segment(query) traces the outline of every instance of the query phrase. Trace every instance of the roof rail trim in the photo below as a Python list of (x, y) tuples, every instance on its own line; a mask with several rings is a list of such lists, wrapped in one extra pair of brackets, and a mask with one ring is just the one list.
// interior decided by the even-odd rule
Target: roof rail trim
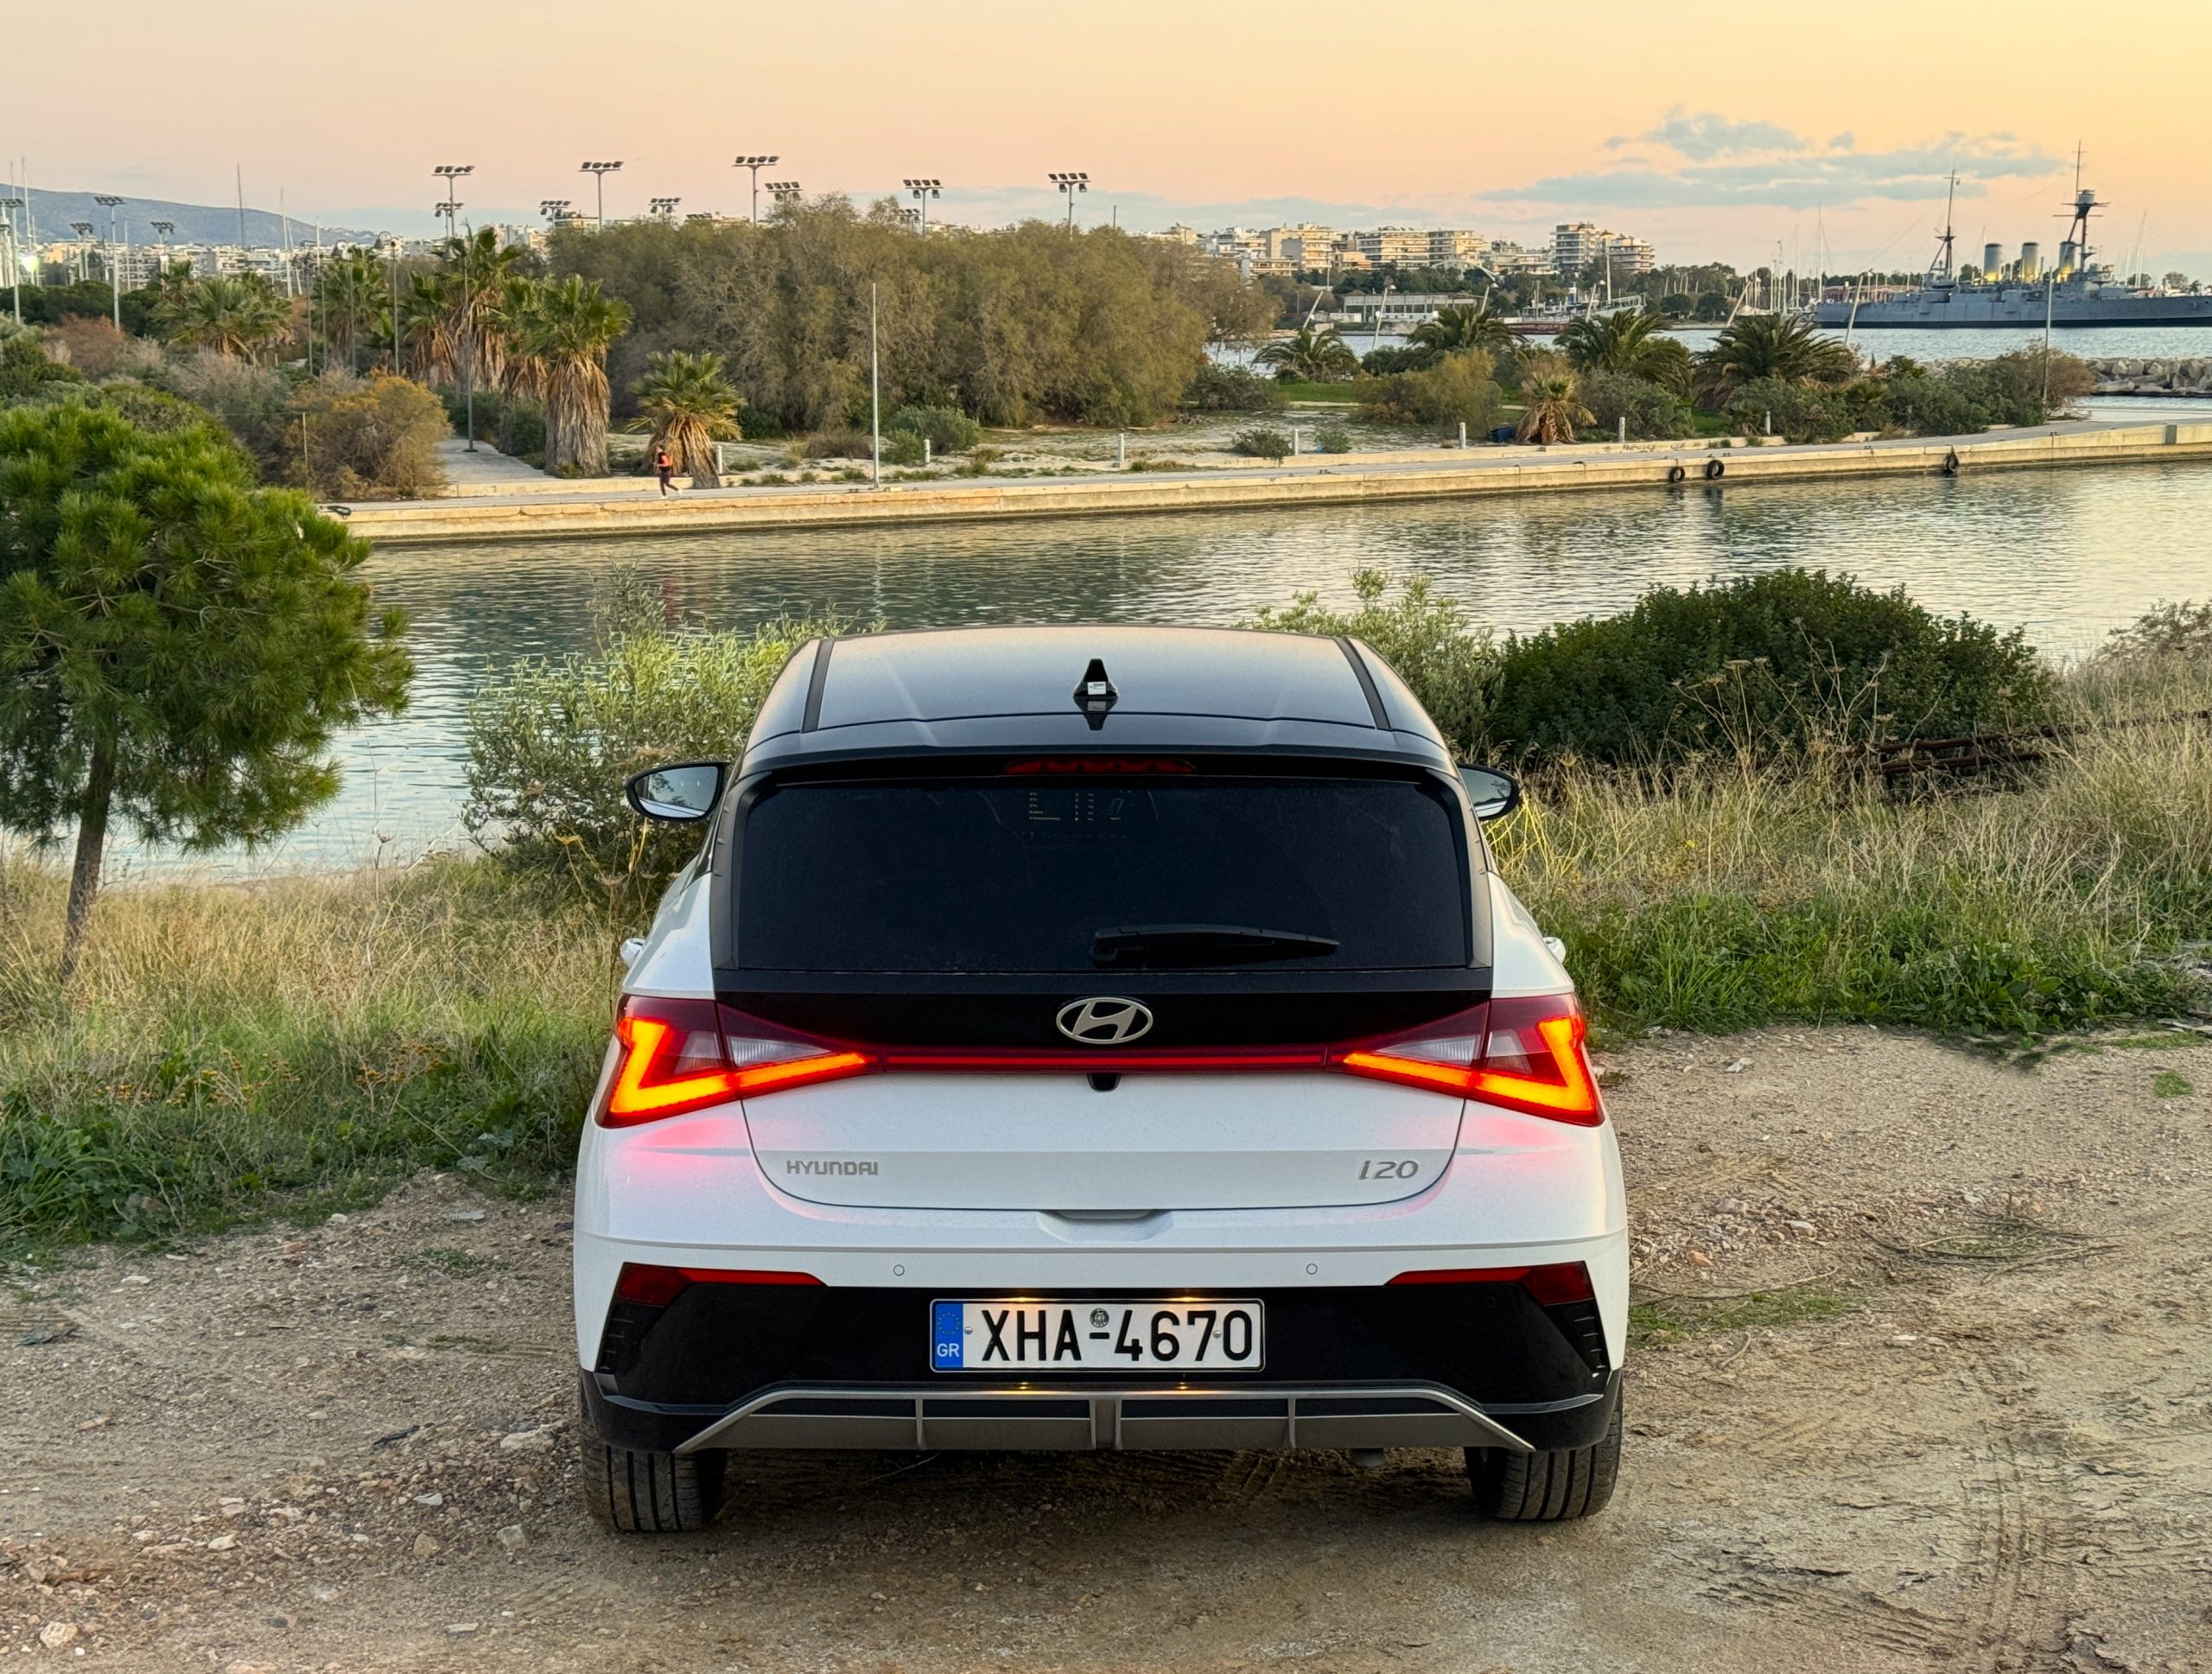
[(812, 733), (817, 729), (823, 699), (827, 673), (836, 640), (825, 637), (816, 641), (817, 650), (810, 672), (800, 729), (802, 733)]
[(1375, 728), (1382, 731), (1392, 730), (1376, 686), (1353, 640), (1348, 635), (1333, 636), (1336, 643), (1351, 665), (1363, 692)]

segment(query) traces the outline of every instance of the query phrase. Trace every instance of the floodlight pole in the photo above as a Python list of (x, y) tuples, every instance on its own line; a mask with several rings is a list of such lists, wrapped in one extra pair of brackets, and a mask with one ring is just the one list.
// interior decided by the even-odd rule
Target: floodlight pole
[[(774, 165), (780, 158), (773, 155), (744, 155), (734, 158), (734, 166), (748, 169), (751, 180), (751, 202), (750, 219), (753, 224), (758, 225), (759, 171), (763, 167)], [(772, 182), (772, 194), (775, 189)]]
[(117, 330), (120, 331), (119, 292), (119, 271), (114, 251), (116, 216), (115, 210), (124, 200), (121, 197), (109, 194), (97, 194), (94, 200), (108, 209), (108, 235), (104, 251), (105, 260), (111, 274), (112, 321)]
[(931, 199), (941, 196), (942, 181), (938, 178), (906, 178), (902, 182), (919, 206), (918, 224), (919, 232), (926, 237), (928, 205)]
[(453, 244), (460, 260), (462, 280), (462, 376), (466, 432), (465, 452), (478, 452), (474, 428), (473, 377), (476, 329), (474, 311), (470, 250), (457, 239), (455, 220), (459, 205), (453, 198), (453, 183), (457, 178), (473, 172), (473, 165), (441, 165), (433, 172), (447, 181), (446, 210), (449, 243)]
[(622, 164), (621, 161), (587, 161), (581, 164), (580, 171), (593, 174), (597, 189), (596, 202), (596, 220), (597, 230), (604, 232), (604, 210), (603, 183), (606, 174), (620, 170)]

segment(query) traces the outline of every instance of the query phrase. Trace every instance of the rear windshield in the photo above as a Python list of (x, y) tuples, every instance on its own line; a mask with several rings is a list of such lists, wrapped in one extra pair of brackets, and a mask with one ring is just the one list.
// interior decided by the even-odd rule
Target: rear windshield
[(1147, 778), (1031, 783), (1005, 779), (787, 785), (769, 789), (748, 810), (740, 852), (735, 943), (741, 968), (808, 971), (971, 972), (1069, 971), (1164, 965), (1345, 971), (1465, 967), (1469, 962), (1466, 867), (1456, 803), (1428, 782), (1324, 778)]

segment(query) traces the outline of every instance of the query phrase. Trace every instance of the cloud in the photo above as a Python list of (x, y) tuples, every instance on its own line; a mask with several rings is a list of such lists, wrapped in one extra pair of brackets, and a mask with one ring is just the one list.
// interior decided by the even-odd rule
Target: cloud
[(1613, 150), (1632, 143), (1667, 146), (1679, 160), (1668, 164), (1627, 157), (1611, 169), (1548, 177), (1482, 194), (1489, 201), (1635, 208), (1765, 207), (1802, 210), (1883, 199), (1912, 202), (1942, 194), (1955, 168), (1961, 197), (1982, 195), (1992, 179), (2044, 177), (2063, 172), (2063, 163), (2003, 133), (1969, 136), (1957, 131), (1916, 145), (1888, 150), (1859, 151), (1851, 133), (1837, 134), (1822, 147), (1770, 121), (1735, 121), (1711, 113), (1691, 115), (1677, 108), (1657, 125), (1638, 136), (1608, 141)]
[(1631, 138), (1620, 136), (1606, 142), (1612, 148), (1636, 142), (1661, 143), (1692, 160), (1703, 162), (1723, 156), (1774, 151), (1798, 151), (1808, 149), (1808, 142), (1779, 124), (1759, 120), (1733, 121), (1715, 113), (1690, 114), (1677, 105), (1656, 126)]

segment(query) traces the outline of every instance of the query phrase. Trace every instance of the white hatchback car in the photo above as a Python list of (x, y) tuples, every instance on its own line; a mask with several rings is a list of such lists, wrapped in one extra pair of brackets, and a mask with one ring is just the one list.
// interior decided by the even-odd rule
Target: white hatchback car
[(1482, 1511), (1534, 1521), (1583, 1516), (1606, 1502), (1618, 1470), (1628, 1265), (1621, 1173), (1569, 977), (1493, 867), (1480, 825), (1518, 798), (1507, 775), (1456, 765), (1436, 727), (1389, 665), (1356, 640), (1211, 630), (1052, 626), (817, 640), (796, 653), (762, 706), (741, 763), (671, 765), (632, 781), (632, 803), (652, 818), (699, 821), (705, 839), (636, 947), (579, 1159), (574, 1271), (586, 1474), (596, 1514), (623, 1531), (691, 1530), (716, 1515), (727, 1449), (1334, 1448), (1462, 1447)]

